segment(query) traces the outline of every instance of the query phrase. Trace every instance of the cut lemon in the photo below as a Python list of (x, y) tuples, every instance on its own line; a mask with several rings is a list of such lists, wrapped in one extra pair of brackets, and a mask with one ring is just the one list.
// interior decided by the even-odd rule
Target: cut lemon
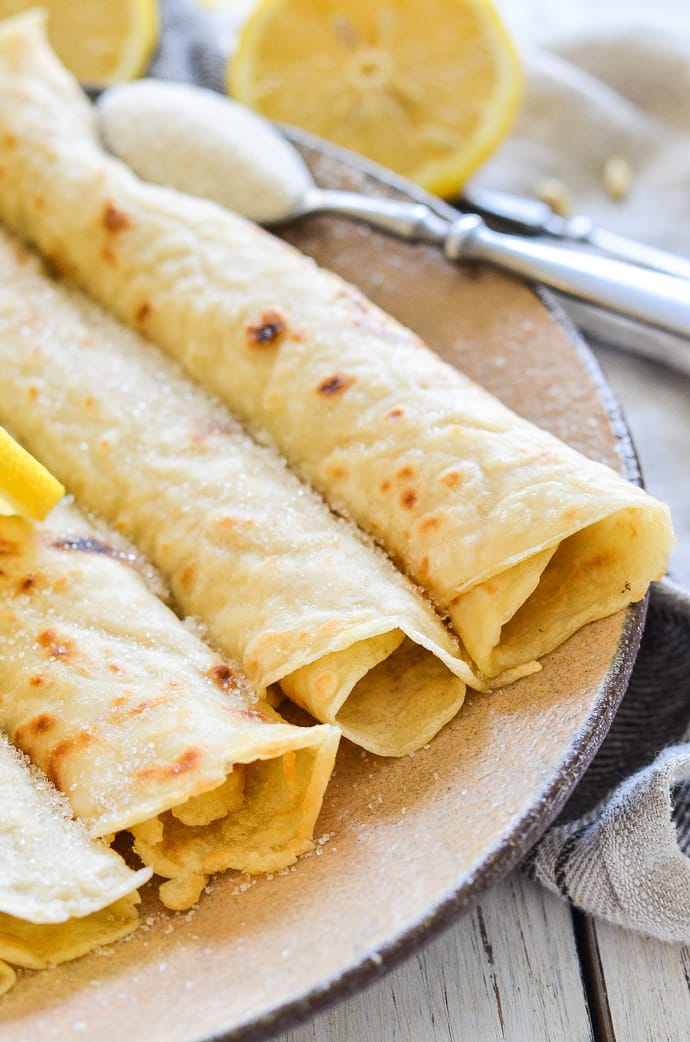
[[(48, 18), (47, 31), (50, 42), (60, 59), (82, 83), (100, 85), (132, 79), (143, 73), (149, 64), (158, 38), (159, 24), (157, 0), (40, 0), (40, 7), (47, 11)], [(36, 6), (36, 0), (0, 0), (0, 17), (6, 17)]]
[(228, 93), (270, 119), (291, 123), (370, 158), (440, 195), (452, 196), (504, 137), (519, 107), (522, 77), (516, 50), (490, 0), (383, 0), (263, 0), (245, 24), (227, 74)]
[(41, 519), (47, 515), (65, 493), (64, 487), (32, 456), (17, 443), (4, 429), (0, 427), (0, 514), (19, 514), (27, 518)]

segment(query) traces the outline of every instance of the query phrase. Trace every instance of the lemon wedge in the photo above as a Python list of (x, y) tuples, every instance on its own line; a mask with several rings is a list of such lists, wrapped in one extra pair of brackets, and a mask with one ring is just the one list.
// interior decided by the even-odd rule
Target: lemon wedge
[(32, 456), (17, 443), (4, 429), (0, 427), (0, 514), (19, 514), (27, 518), (38, 519), (44, 518), (65, 493), (64, 487)]
[[(48, 16), (47, 31), (50, 42), (60, 59), (83, 84), (103, 85), (135, 78), (145, 71), (151, 59), (159, 34), (159, 18), (157, 0), (40, 0), (40, 7), (46, 10)], [(36, 6), (36, 0), (0, 0), (0, 17), (10, 16)]]
[(436, 0), (432, 5), (420, 0), (347, 0), (262, 0), (243, 27), (236, 52), (228, 65), (227, 92), (270, 119), (291, 123), (370, 158), (438, 194), (453, 195), (503, 138), (515, 117), (521, 98), (522, 76), (516, 49), (490, 0)]

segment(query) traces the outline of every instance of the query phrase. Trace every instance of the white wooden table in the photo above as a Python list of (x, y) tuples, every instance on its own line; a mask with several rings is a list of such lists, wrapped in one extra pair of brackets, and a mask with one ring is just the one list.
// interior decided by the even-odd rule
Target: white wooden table
[[(690, 945), (666, 945), (572, 912), (565, 904), (515, 872), (451, 929), (367, 991), (327, 1011), (306, 1025), (277, 1036), (275, 1042), (528, 1042), (683, 1042), (690, 1039)], [(671, 575), (690, 588), (690, 379), (608, 350), (599, 352), (600, 360), (622, 402), (641, 460), (648, 490), (671, 504), (680, 545), (672, 560)]]

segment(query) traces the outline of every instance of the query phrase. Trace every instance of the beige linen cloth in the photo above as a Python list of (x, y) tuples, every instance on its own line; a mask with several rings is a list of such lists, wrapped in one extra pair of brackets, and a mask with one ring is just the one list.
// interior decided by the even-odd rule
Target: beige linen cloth
[[(555, 178), (567, 188), (575, 212), (586, 213), (606, 228), (690, 257), (690, 4), (685, 0), (570, 2), (563, 0), (505, 0), (499, 5), (525, 56), (526, 100), (512, 135), (476, 177), (474, 184), (532, 196), (543, 178)], [(531, 853), (524, 866), (529, 874), (579, 907), (611, 921), (669, 941), (690, 941), (690, 597), (667, 581), (654, 589), (640, 655), (621, 709), (600, 752), (562, 814)], [(607, 192), (603, 172), (610, 157), (621, 156), (631, 173), (626, 198), (614, 201)], [(679, 373), (678, 380), (686, 389), (686, 412), (665, 419), (690, 434), (690, 380)], [(589, 332), (605, 336), (618, 328), (589, 315)], [(646, 332), (632, 328), (626, 332), (634, 349), (644, 351)], [(687, 518), (677, 518), (678, 536), (687, 538)], [(684, 473), (690, 486), (690, 465)]]
[[(472, 183), (531, 196), (546, 176), (559, 179), (569, 189), (575, 209), (590, 215), (605, 227), (690, 256), (690, 0), (597, 0), (596, 4), (567, 0), (500, 0), (499, 6), (524, 55), (527, 91), (522, 112), (510, 137)], [(609, 736), (563, 812), (526, 859), (525, 871), (587, 912), (666, 940), (690, 941), (690, 598), (671, 582), (662, 582), (653, 591), (642, 647), (628, 690)], [(229, 12), (208, 15), (190, 0), (164, 0), (165, 33), (151, 73), (165, 78), (191, 80), (222, 90), (224, 64), (249, 3), (239, 0)], [(630, 169), (630, 189), (624, 201), (609, 198), (603, 180), (604, 163), (613, 155), (623, 157)], [(690, 427), (690, 379), (680, 375), (687, 385), (687, 414), (669, 420)]]

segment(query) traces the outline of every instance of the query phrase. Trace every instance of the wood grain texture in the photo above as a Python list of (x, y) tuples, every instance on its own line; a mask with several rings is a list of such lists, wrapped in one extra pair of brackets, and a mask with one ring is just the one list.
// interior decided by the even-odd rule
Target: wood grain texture
[(581, 977), (570, 910), (564, 903), (515, 873), (484, 897), (481, 903), (449, 931), (366, 992), (336, 1006), (304, 1026), (275, 1037), (276, 1042), (436, 1042), (584, 1042), (593, 1038)]
[(590, 920), (585, 930), (592, 957), (591, 985), (595, 1020), (600, 1026), (599, 1035), (602, 1042), (681, 1042), (690, 1038), (690, 946), (670, 944), (641, 936), (601, 921), (595, 923)]

